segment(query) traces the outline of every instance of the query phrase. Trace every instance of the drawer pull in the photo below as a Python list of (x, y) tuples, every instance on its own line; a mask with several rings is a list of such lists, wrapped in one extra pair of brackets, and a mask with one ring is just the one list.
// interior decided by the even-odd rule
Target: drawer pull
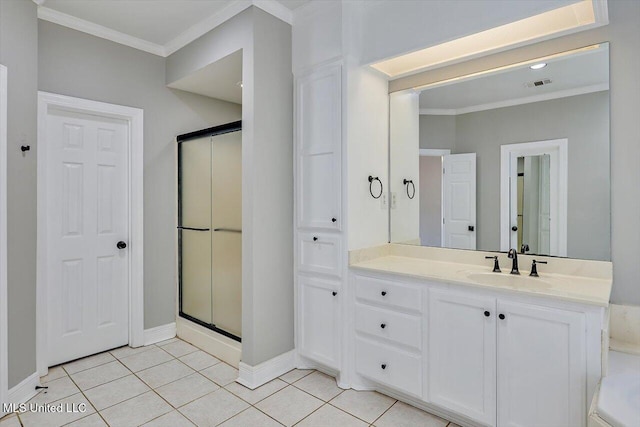
[(314, 236), (313, 239), (313, 241), (317, 241), (318, 239), (318, 237)]
[(379, 326), (383, 329), (387, 326), (385, 325), (387, 324), (383, 323)]
[(337, 222), (337, 218), (333, 217), (335, 218), (333, 218), (330, 220), (334, 223)]
[(386, 291), (382, 291), (381, 294), (382, 296), (386, 296), (387, 292)]
[(336, 296), (337, 294), (336, 290), (335, 292), (334, 290), (332, 293), (333, 296)]
[(386, 364), (382, 364), (381, 367), (384, 371), (385, 370), (387, 366)]
[(506, 319), (505, 318), (505, 315), (503, 314), (499, 314), (499, 318), (502, 320)]
[(488, 311), (484, 311), (484, 315), (487, 317), (491, 316), (490, 315), (490, 312)]

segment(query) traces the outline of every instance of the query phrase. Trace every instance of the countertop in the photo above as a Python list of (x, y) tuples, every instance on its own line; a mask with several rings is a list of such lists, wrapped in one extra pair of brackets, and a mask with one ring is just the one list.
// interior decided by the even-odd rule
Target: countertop
[(402, 276), (482, 288), (499, 290), (591, 305), (604, 307), (608, 307), (613, 280), (604, 278), (595, 278), (543, 272), (545, 266), (539, 266), (539, 278), (529, 277), (529, 271), (522, 269), (521, 276), (514, 276), (509, 274), (510, 269), (503, 267), (503, 273), (492, 273), (492, 268), (471, 264), (430, 260), (428, 259), (394, 255), (384, 255), (375, 258), (354, 263), (349, 267), (358, 270), (397, 274)]

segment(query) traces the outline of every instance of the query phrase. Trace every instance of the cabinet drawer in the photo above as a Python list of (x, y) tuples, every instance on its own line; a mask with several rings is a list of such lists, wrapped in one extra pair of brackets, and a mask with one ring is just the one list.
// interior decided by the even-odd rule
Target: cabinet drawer
[(300, 271), (328, 274), (338, 277), (341, 277), (340, 259), (341, 255), (340, 244), (340, 236), (320, 233), (303, 232), (305, 233), (298, 233), (299, 238), (298, 245), (299, 256), (298, 259), (298, 267)]
[(361, 304), (356, 304), (355, 317), (356, 330), (365, 333), (417, 349), (421, 349), (421, 317), (414, 316)]
[(422, 365), (420, 357), (399, 351), (385, 345), (375, 343), (371, 341), (360, 338), (356, 338), (356, 361), (355, 365), (358, 373), (371, 379), (399, 390), (417, 396), (421, 396), (421, 391)]
[(395, 282), (379, 279), (361, 276), (355, 276), (356, 286), (356, 297), (362, 300), (376, 303), (392, 307), (404, 308), (415, 311), (420, 311), (422, 306), (421, 289), (417, 287), (402, 285)]

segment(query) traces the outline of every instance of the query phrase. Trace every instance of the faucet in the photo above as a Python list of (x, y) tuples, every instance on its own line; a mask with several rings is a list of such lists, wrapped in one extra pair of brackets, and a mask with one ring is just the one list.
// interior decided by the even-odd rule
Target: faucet
[(499, 264), (498, 258), (497, 254), (496, 256), (485, 256), (485, 259), (492, 259), (494, 260), (494, 264), (493, 271), (494, 272), (500, 273), (501, 271)]
[(537, 271), (537, 264), (547, 264), (547, 262), (545, 261), (538, 261), (534, 259), (532, 263), (532, 267), (531, 269), (530, 276), (535, 277), (539, 277), (539, 275)]
[(509, 250), (508, 254), (508, 258), (512, 259), (513, 260), (512, 264), (512, 268), (510, 274), (517, 275), (521, 274), (520, 273), (518, 268), (517, 251), (517, 250), (513, 248)]

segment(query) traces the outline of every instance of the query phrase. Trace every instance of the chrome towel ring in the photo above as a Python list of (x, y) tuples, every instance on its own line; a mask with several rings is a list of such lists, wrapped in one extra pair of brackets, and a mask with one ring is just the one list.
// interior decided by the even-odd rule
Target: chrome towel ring
[[(381, 196), (383, 192), (383, 184), (381, 180), (377, 177), (370, 176), (368, 177), (369, 185), (369, 189), (371, 196), (375, 199), (379, 199)], [(374, 195), (373, 190), (373, 183), (374, 181), (378, 181), (380, 185), (380, 191), (378, 195)]]
[[(403, 183), (405, 186), (406, 192), (409, 199), (413, 199), (415, 196), (416, 189), (414, 184), (412, 180), (403, 179)], [(410, 191), (410, 186), (412, 189), (411, 193)]]

